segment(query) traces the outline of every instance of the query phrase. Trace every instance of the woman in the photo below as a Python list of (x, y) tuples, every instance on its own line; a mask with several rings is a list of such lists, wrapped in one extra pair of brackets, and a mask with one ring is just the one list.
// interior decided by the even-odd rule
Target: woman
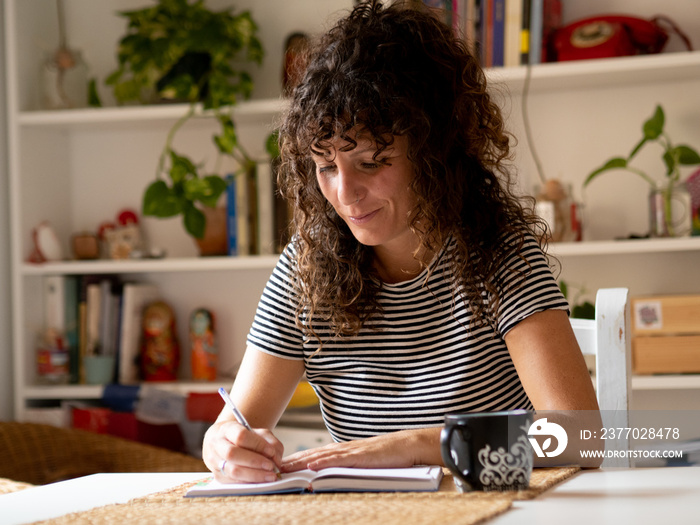
[[(594, 392), (567, 317), (567, 303), (559, 291), (534, 233), (539, 222), (520, 206), (503, 165), (510, 152), (500, 111), (489, 97), (483, 72), (477, 61), (445, 25), (423, 11), (372, 2), (355, 8), (317, 43), (300, 84), (295, 89), (280, 133), (282, 188), (295, 205), (295, 237), (284, 252), (263, 294), (248, 339), (248, 348), (230, 394), (255, 431), (246, 431), (226, 409), (204, 437), (204, 461), (220, 480), (258, 482), (275, 479), (275, 465), (284, 471), (335, 466), (382, 467), (441, 464), (439, 436), (445, 413), (517, 409), (598, 410)], [(319, 395), (324, 419), (336, 443), (282, 458), (283, 448), (271, 432), (304, 373)]]

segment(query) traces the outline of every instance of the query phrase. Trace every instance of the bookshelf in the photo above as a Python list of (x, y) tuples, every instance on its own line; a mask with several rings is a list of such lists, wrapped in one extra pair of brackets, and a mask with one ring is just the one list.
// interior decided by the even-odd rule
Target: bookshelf
[[(217, 313), (222, 383), (228, 385), (244, 350), (245, 338), (260, 294), (275, 263), (276, 256), (224, 257), (197, 258), (196, 249), (177, 220), (144, 219), (142, 223), (146, 237), (166, 250), (168, 257), (158, 260), (56, 262), (39, 265), (27, 263), (32, 227), (48, 218), (64, 244), (65, 254), (71, 233), (92, 229), (124, 207), (138, 208), (143, 188), (152, 178), (167, 128), (184, 113), (184, 106), (114, 107), (52, 111), (38, 110), (31, 88), (36, 82), (41, 48), (36, 42), (50, 42), (55, 30), (49, 16), (49, 0), (3, 0), (7, 73), (8, 151), (13, 339), (14, 418), (21, 419), (28, 408), (53, 404), (63, 400), (99, 399), (103, 391), (100, 385), (41, 386), (36, 384), (33, 341), (43, 322), (42, 278), (51, 275), (114, 274), (130, 280), (156, 283), (177, 312), (180, 344), (186, 346), (188, 313), (203, 305)], [(531, 90), (534, 113), (552, 128), (567, 125), (560, 108), (566, 98), (587, 91), (619, 101), (619, 94), (625, 90), (654, 92), (661, 83), (695, 85), (700, 81), (700, 51), (533, 66)], [(607, 230), (585, 243), (563, 243), (550, 248), (563, 261), (565, 278), (586, 281), (588, 287), (631, 285), (632, 292), (669, 291), (687, 292), (688, 286), (677, 274), (660, 277), (658, 268), (671, 266), (689, 273), (700, 255), (699, 238), (626, 241), (611, 241), (616, 232)], [(351, 0), (308, 0), (298, 11), (283, 0), (236, 3), (242, 8), (258, 9), (260, 20), (271, 21), (262, 28), (262, 38), (270, 51), (263, 71), (256, 73), (257, 97), (236, 107), (236, 120), (241, 138), (254, 155), (263, 155), (263, 142), (286, 103), (277, 96), (278, 63), (283, 35), (305, 23), (309, 31), (326, 26), (334, 15), (351, 7)], [(91, 57), (98, 78), (112, 69), (114, 44), (123, 28), (112, 12), (142, 5), (142, 0), (66, 0), (67, 12), (76, 47), (95, 44)], [(517, 102), (527, 71), (522, 67), (487, 71), (491, 83), (513, 96), (508, 123), (520, 137)], [(671, 378), (635, 378), (635, 389), (700, 388), (695, 379)], [(210, 150), (209, 127), (196, 121), (180, 138), (198, 152)], [(182, 382), (162, 386), (184, 392), (219, 387), (187, 381), (188, 352), (183, 352)], [(523, 144), (516, 149), (516, 164), (522, 164), (523, 180), (533, 180), (534, 172)], [(555, 152), (553, 148), (543, 155), (552, 165), (571, 155), (582, 166), (586, 164), (569, 151)], [(695, 103), (691, 96), (675, 104), (676, 114)], [(691, 4), (680, 1), (680, 9), (693, 13)], [(608, 157), (603, 150), (589, 164)], [(700, 284), (690, 284), (691, 291), (700, 293)], [(627, 147), (619, 139), (615, 147)]]

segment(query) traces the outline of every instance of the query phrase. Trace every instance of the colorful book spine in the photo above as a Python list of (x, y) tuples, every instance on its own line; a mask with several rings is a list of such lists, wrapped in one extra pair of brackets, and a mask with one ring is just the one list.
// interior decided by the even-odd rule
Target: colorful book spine
[(521, 47), (520, 36), (522, 25), (523, 0), (505, 0), (505, 23), (504, 46), (504, 67), (511, 67), (520, 66), (520, 61)]
[(544, 0), (532, 0), (531, 5), (530, 17), (529, 46), (529, 65), (541, 64), (543, 26), (544, 4)]
[(530, 39), (530, 24), (531, 4), (530, 0), (523, 0), (522, 5), (522, 15), (520, 37), (520, 65), (526, 65), (529, 63)]
[(491, 42), (492, 48), (492, 52), (491, 67), (504, 67), (505, 39), (505, 0), (491, 0), (492, 6), (492, 38)]
[(65, 338), (69, 353), (70, 383), (79, 383), (79, 363), (80, 359), (79, 348), (79, 332), (80, 328), (79, 323), (79, 280), (78, 276), (65, 276)]
[(274, 203), (274, 195), (271, 165), (270, 161), (267, 160), (256, 164), (257, 193), (258, 201), (257, 209), (258, 221), (258, 253), (268, 255), (274, 253), (275, 249)]
[(229, 255), (234, 256), (238, 255), (238, 229), (237, 206), (237, 202), (236, 181), (234, 175), (230, 174), (226, 176), (227, 188), (227, 227), (228, 251)]

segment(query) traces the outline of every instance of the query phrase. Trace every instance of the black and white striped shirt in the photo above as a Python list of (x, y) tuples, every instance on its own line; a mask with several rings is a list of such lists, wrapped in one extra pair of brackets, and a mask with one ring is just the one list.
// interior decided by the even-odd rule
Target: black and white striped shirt
[[(357, 439), (404, 429), (442, 426), (447, 413), (481, 411), (496, 411), (532, 407), (516, 372), (503, 338), (510, 329), (527, 316), (546, 309), (568, 309), (568, 304), (560, 292), (544, 256), (536, 242), (531, 238), (520, 252), (527, 262), (513, 255), (506, 265), (528, 273), (521, 287), (506, 290), (501, 298), (496, 331), (486, 322), (475, 328), (470, 327), (472, 314), (458, 295), (454, 301), (446, 262), (455, 246), (449, 242), (436, 258), (430, 279), (425, 283), (426, 272), (411, 280), (395, 284), (384, 284), (379, 296), (383, 311), (382, 318), (368, 321), (356, 337), (342, 341), (332, 340), (316, 321), (313, 327), (325, 342), (317, 355), (318, 341), (313, 337), (305, 341), (294, 321), (295, 313), (290, 275), (294, 252), (291, 244), (283, 253), (263, 293), (247, 340), (249, 345), (261, 351), (283, 358), (304, 360), (307, 378), (319, 397), (324, 421), (336, 442)], [(504, 272), (500, 283), (505, 285), (512, 274)]]

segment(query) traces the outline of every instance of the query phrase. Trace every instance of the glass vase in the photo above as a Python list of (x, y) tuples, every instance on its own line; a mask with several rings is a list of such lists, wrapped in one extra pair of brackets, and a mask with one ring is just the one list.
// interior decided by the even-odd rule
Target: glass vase
[(681, 237), (690, 235), (692, 227), (691, 197), (684, 182), (651, 188), (649, 196), (650, 237)]

